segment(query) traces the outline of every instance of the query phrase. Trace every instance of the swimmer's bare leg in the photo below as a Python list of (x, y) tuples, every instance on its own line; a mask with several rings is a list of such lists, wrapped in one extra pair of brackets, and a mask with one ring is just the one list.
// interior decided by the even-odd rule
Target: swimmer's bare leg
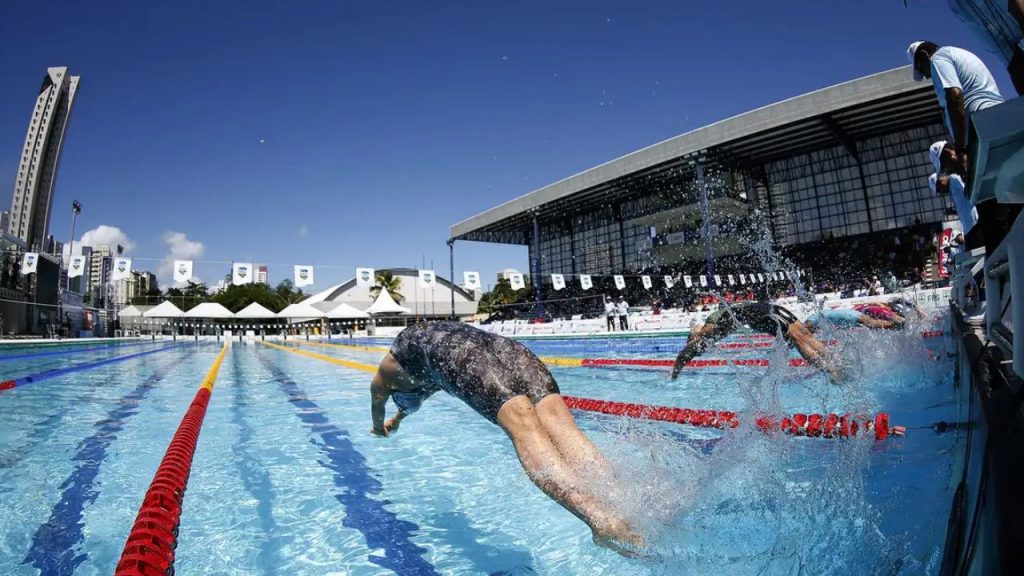
[(558, 451), (529, 398), (525, 396), (517, 396), (503, 403), (497, 414), (497, 422), (511, 439), (523, 468), (532, 482), (546, 494), (583, 521), (593, 530), (594, 543), (611, 548), (624, 555), (631, 555), (644, 546), (643, 538), (631, 530), (628, 524), (610, 510), (599, 500), (591, 496)]
[(577, 474), (604, 475), (609, 473), (610, 467), (606, 458), (584, 433), (579, 429), (573, 416), (560, 395), (551, 394), (541, 399), (535, 406), (536, 413), (555, 446), (565, 461)]
[(808, 362), (829, 374), (834, 381), (842, 380), (842, 372), (829, 358), (828, 349), (824, 343), (816, 339), (803, 323), (795, 322), (789, 325), (787, 331), (791, 341), (800, 353)]
[(858, 320), (860, 324), (872, 329), (894, 329), (896, 326), (894, 322), (873, 318), (863, 313)]

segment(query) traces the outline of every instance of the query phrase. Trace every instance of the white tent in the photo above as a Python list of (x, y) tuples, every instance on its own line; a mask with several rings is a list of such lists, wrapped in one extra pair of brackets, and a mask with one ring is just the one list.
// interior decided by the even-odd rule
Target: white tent
[(368, 313), (361, 311), (354, 307), (346, 303), (341, 303), (327, 311), (327, 318), (332, 319), (365, 319), (370, 317)]
[(236, 316), (219, 303), (206, 302), (198, 305), (187, 311), (184, 316), (188, 318), (201, 318), (218, 319), (233, 318)]
[(259, 319), (276, 318), (278, 315), (256, 302), (253, 302), (235, 314), (235, 318), (244, 319)]
[(281, 318), (300, 319), (316, 319), (325, 318), (326, 314), (322, 311), (315, 308), (308, 304), (299, 302), (288, 306), (276, 315)]
[(125, 308), (118, 312), (118, 318), (137, 318), (143, 316), (143, 312), (137, 308), (133, 305)]
[(387, 289), (382, 289), (379, 295), (372, 305), (365, 311), (371, 315), (388, 314), (407, 314), (412, 313), (410, 309), (399, 305), (394, 301)]
[(169, 301), (165, 301), (149, 310), (143, 313), (143, 317), (148, 318), (181, 318), (185, 313)]

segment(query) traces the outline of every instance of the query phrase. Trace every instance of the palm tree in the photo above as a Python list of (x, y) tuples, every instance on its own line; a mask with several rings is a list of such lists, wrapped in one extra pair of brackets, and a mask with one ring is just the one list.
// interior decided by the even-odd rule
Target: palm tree
[(401, 304), (405, 297), (398, 291), (401, 287), (401, 279), (397, 277), (390, 271), (380, 271), (375, 274), (376, 284), (370, 290), (371, 296), (376, 300), (382, 289), (386, 289), (396, 303)]

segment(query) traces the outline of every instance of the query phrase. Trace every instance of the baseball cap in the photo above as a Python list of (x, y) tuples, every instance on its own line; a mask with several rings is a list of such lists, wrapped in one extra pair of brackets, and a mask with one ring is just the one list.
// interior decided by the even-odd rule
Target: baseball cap
[(925, 77), (918, 71), (914, 65), (915, 63), (915, 57), (917, 50), (924, 41), (915, 41), (908, 46), (907, 53), (907, 58), (912, 66), (912, 73), (914, 81), (920, 81)]
[(933, 143), (929, 148), (930, 160), (936, 172), (941, 171), (941, 154), (947, 143), (944, 139)]
[(938, 177), (937, 173), (934, 173), (929, 176), (928, 181), (929, 189), (933, 194), (937, 194), (937, 177)]

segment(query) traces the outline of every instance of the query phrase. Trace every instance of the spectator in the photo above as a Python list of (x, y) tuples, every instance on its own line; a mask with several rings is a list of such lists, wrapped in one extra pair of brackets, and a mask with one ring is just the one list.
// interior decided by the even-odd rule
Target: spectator
[(1018, 94), (1024, 94), (1024, 10), (1024, 0), (949, 0), (948, 5), (961, 22), (971, 29), (989, 52), (999, 55), (1002, 60)]
[(607, 330), (610, 332), (615, 330), (616, 306), (611, 298), (606, 297), (604, 306), (607, 324)]
[(882, 286), (877, 275), (871, 277), (871, 282), (868, 289), (868, 295), (873, 296), (882, 294)]
[(629, 329), (628, 324), (628, 311), (629, 305), (624, 296), (622, 296), (616, 308), (619, 321), (619, 327), (621, 331), (626, 331)]
[(944, 109), (947, 126), (960, 162), (966, 166), (969, 160), (966, 156), (969, 116), (976, 112), (1000, 104), (1004, 100), (990, 72), (981, 60), (971, 52), (951, 46), (940, 47), (930, 41), (917, 41), (908, 46), (907, 57), (913, 65), (913, 76), (916, 81), (926, 77), (932, 80), (940, 104)]
[(933, 166), (937, 172), (929, 176), (929, 187), (934, 194), (944, 195), (948, 194), (957, 214), (965, 235), (967, 249), (974, 249), (984, 245), (983, 232), (983, 226), (976, 226), (978, 219), (978, 211), (967, 199), (963, 180), (955, 171), (960, 167), (955, 150), (944, 141), (937, 141), (930, 147), (930, 154)]

